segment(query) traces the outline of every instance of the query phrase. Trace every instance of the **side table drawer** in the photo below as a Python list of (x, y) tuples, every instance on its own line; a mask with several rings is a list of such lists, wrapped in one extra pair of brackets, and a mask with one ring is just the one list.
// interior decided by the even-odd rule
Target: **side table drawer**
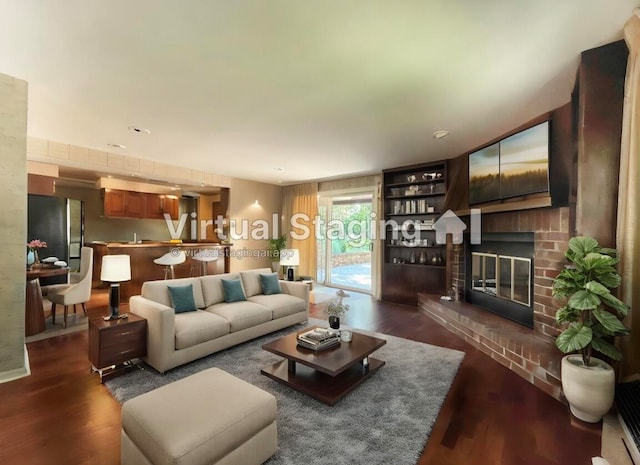
[(101, 348), (99, 356), (98, 368), (103, 368), (107, 366), (116, 365), (126, 362), (126, 361), (146, 355), (146, 341), (136, 341), (126, 345), (116, 345)]
[(89, 320), (89, 359), (93, 367), (100, 370), (115, 365), (120, 365), (135, 358), (146, 355), (147, 320), (134, 314), (129, 314), (129, 318), (125, 319), (105, 321), (101, 318)]
[(140, 321), (123, 326), (120, 326), (103, 330), (100, 337), (101, 341), (100, 345), (102, 349), (110, 348), (115, 346), (120, 347), (129, 346), (146, 337), (146, 321)]

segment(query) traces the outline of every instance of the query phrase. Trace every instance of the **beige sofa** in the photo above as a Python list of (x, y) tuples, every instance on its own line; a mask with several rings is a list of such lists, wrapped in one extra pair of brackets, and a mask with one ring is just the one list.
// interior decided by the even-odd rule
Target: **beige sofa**
[[(177, 366), (266, 334), (308, 320), (309, 290), (307, 285), (299, 282), (279, 281), (283, 293), (263, 295), (260, 274), (272, 274), (269, 268), (200, 277), (145, 282), (142, 287), (141, 295), (130, 297), (130, 311), (147, 319), (148, 329), (146, 362), (161, 373)], [(189, 284), (193, 285), (193, 295), (197, 310), (177, 314), (173, 309), (168, 286), (184, 286)], [(222, 279), (237, 279), (241, 281), (246, 301), (226, 302)]]

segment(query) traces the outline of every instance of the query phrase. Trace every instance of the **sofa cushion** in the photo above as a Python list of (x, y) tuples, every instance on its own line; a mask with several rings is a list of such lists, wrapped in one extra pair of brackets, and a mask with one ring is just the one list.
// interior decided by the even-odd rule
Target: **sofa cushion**
[(168, 286), (168, 288), (175, 313), (180, 313), (193, 311), (197, 310), (194, 297), (193, 296), (193, 286), (191, 283), (184, 286)]
[(304, 299), (287, 294), (281, 293), (283, 294), (265, 295), (258, 295), (248, 298), (249, 301), (257, 303), (272, 310), (274, 319), (297, 313), (306, 311), (306, 305)]
[(278, 277), (277, 273), (270, 273), (268, 274), (260, 274), (259, 277), (261, 282), (262, 292), (264, 295), (281, 294), (282, 290), (280, 286)]
[(204, 276), (200, 278), (201, 282), (205, 308), (215, 304), (220, 303), (225, 301), (224, 290), (222, 284), (222, 279), (239, 279), (239, 274), (235, 273), (226, 273), (224, 274)]
[(272, 310), (255, 302), (245, 301), (216, 304), (205, 310), (220, 316), (229, 322), (231, 326), (229, 331), (235, 332), (270, 321), (272, 318)]
[(242, 286), (240, 279), (236, 279), (228, 280), (223, 279), (222, 282), (225, 298), (225, 302), (229, 303), (241, 301), (245, 301), (246, 299)]
[(241, 278), (245, 293), (246, 297), (250, 297), (258, 294), (262, 294), (262, 286), (260, 280), (260, 274), (269, 274), (273, 271), (269, 268), (262, 268), (260, 269), (242, 271), (239, 273)]
[(193, 295), (197, 308), (203, 309), (205, 307), (200, 278), (181, 278), (177, 279), (149, 281), (143, 283), (141, 291), (141, 295), (146, 298), (172, 308), (172, 304), (169, 293), (168, 286), (182, 286), (192, 284), (193, 288)]
[(196, 311), (176, 314), (175, 319), (175, 346), (176, 350), (184, 349), (222, 336), (228, 334), (230, 330), (230, 323), (225, 319), (208, 311), (198, 310)]

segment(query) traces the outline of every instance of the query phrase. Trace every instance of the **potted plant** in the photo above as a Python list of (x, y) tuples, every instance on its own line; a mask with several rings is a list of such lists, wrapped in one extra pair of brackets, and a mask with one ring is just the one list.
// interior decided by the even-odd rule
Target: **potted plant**
[(556, 340), (556, 345), (562, 352), (570, 355), (563, 357), (561, 368), (562, 387), (573, 414), (582, 421), (597, 422), (610, 408), (614, 400), (615, 375), (612, 367), (604, 361), (592, 356), (592, 352), (596, 351), (613, 360), (621, 360), (621, 353), (611, 342), (613, 337), (630, 333), (618, 318), (627, 314), (629, 307), (610, 292), (621, 284), (621, 277), (616, 268), (618, 261), (616, 249), (602, 248), (594, 238), (579, 236), (571, 239), (565, 255), (571, 264), (559, 273), (553, 284), (553, 297), (566, 299), (566, 304), (556, 311), (556, 321), (565, 328)]
[(280, 254), (281, 250), (285, 248), (286, 244), (286, 235), (281, 235), (283, 236), (277, 238), (269, 239), (268, 254), (272, 261), (272, 269), (275, 273), (279, 271), (280, 263)]
[(349, 309), (349, 305), (343, 303), (343, 299), (350, 296), (341, 289), (336, 292), (338, 298), (336, 302), (331, 302), (328, 306), (326, 312), (328, 316), (329, 325), (333, 329), (340, 329), (340, 319)]

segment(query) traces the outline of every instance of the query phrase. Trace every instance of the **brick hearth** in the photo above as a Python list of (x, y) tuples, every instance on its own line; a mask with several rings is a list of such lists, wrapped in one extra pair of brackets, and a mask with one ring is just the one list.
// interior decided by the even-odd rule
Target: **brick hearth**
[[(486, 214), (482, 215), (482, 233), (515, 232), (534, 232), (534, 284), (533, 288), (534, 322), (533, 330), (512, 322), (483, 309), (469, 304), (440, 301), (439, 296), (420, 295), (419, 306), (422, 311), (530, 382), (556, 398), (561, 399), (559, 375), (560, 360), (563, 354), (555, 347), (554, 338), (560, 333), (555, 321), (555, 312), (562, 304), (551, 296), (553, 280), (566, 264), (564, 255), (573, 228), (570, 219), (570, 208), (546, 208)], [(461, 245), (448, 245), (447, 256), (449, 265), (447, 281), (458, 290), (465, 289), (465, 247)]]
[(440, 300), (440, 295), (418, 294), (418, 306), (421, 311), (443, 326), (509, 369), (555, 398), (561, 401), (560, 362), (563, 354), (548, 339), (535, 336), (533, 331), (521, 325), (470, 304), (445, 301)]

